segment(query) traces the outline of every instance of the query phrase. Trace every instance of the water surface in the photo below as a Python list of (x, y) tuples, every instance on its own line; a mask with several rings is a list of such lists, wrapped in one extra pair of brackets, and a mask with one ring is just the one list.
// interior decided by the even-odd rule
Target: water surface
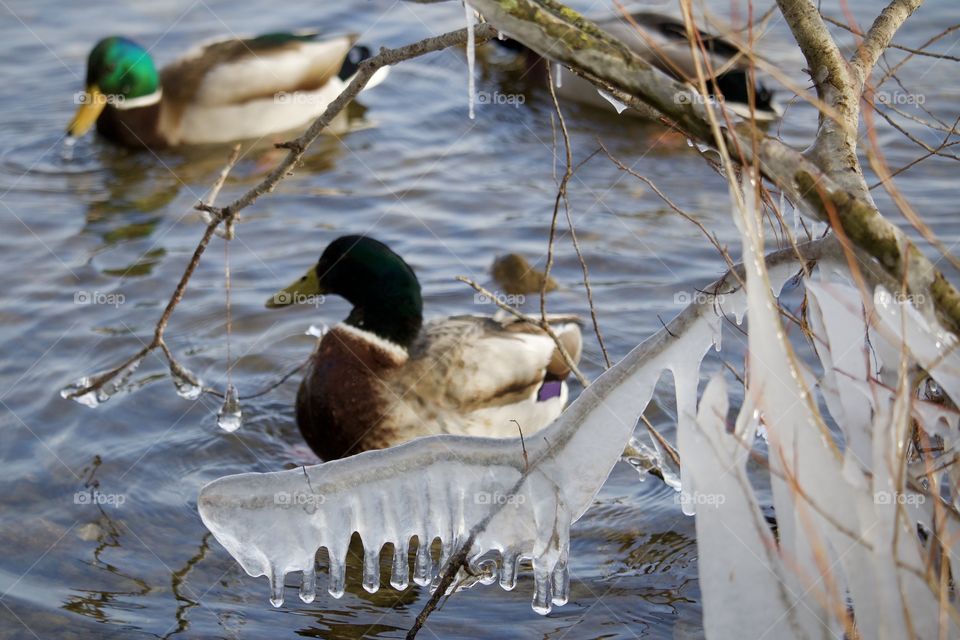
[[(249, 578), (205, 530), (195, 511), (200, 486), (226, 473), (273, 470), (310, 460), (292, 420), (296, 380), (244, 405), (245, 426), (232, 436), (215, 428), (218, 399), (206, 395), (193, 402), (177, 397), (161, 360), (150, 357), (135, 377), (141, 388), (93, 410), (59, 398), (58, 390), (79, 376), (111, 367), (140, 347), (149, 334), (203, 229), (191, 206), (207, 191), (229, 151), (225, 148), (134, 154), (90, 137), (79, 144), (70, 163), (61, 160), (62, 135), (82, 80), (86, 53), (97, 38), (123, 32), (147, 44), (161, 65), (208, 36), (318, 26), (329, 32), (356, 31), (373, 46), (396, 46), (461, 26), (460, 5), (414, 6), (382, 0), (354, 3), (185, 1), (131, 3), (6, 0), (0, 8), (4, 55), (0, 59), (0, 335), (0, 492), (0, 638), (281, 637), (400, 638), (428, 596), (421, 588), (368, 594), (360, 588), (358, 556), (351, 558), (346, 596), (302, 604), (291, 587), (282, 610), (269, 607), (266, 580)], [(524, 98), (477, 105), (477, 120), (468, 120), (464, 53), (454, 49), (402, 64), (353, 111), (357, 131), (319, 141), (295, 176), (247, 212), (232, 247), (234, 380), (244, 394), (257, 390), (300, 361), (311, 348), (308, 325), (337, 322), (349, 309), (333, 298), (319, 308), (264, 310), (265, 298), (312, 264), (328, 241), (344, 233), (371, 233), (407, 257), (422, 281), (428, 315), (494, 312), (454, 277), (462, 274), (487, 284), (494, 256), (511, 250), (542, 266), (555, 193), (552, 107), (544, 84), (520, 75), (496, 52), (481, 52), (477, 90)], [(591, 510), (573, 527), (571, 603), (542, 618), (529, 610), (532, 582), (528, 571), (512, 593), (487, 586), (456, 595), (431, 618), (425, 638), (694, 638), (702, 635), (693, 520), (682, 516), (673, 492), (653, 479), (641, 484), (632, 468), (619, 464)], [(618, 358), (680, 309), (686, 293), (720, 275), (724, 264), (697, 228), (670, 211), (648, 187), (622, 173), (601, 155), (581, 168), (569, 185), (573, 216), (589, 267), (603, 334), (612, 357)], [(567, 105), (565, 110), (577, 161), (595, 150), (598, 137), (621, 160), (649, 178), (739, 254), (724, 183), (683, 140), (637, 121)], [(167, 339), (179, 358), (213, 387), (225, 387), (226, 355), (222, 241), (215, 240), (171, 322)], [(903, 174), (897, 184), (948, 247), (957, 242), (955, 163), (934, 157)], [(943, 121), (956, 119), (956, 66), (930, 60), (914, 65), (906, 87)], [(560, 231), (550, 310), (587, 314), (581, 271), (565, 230)], [(223, 190), (226, 199), (253, 185), (280, 157), (266, 142), (247, 152)], [(897, 39), (915, 46), (956, 18), (952, 2), (928, 2)], [(783, 24), (774, 19), (763, 52), (804, 87), (803, 62)], [(786, 141), (805, 146), (814, 130), (813, 110), (798, 102), (778, 129)], [(889, 165), (900, 167), (923, 153), (890, 127), (879, 132)], [(667, 382), (650, 417), (672, 435), (672, 401)], [(583, 369), (591, 378), (603, 371), (599, 344), (588, 334)], [(742, 339), (730, 332), (725, 357), (738, 369), (742, 363)], [(862, 23), (871, 19), (876, 2), (850, 2)], [(91, 481), (112, 501), (97, 506), (86, 499)], [(576, 6), (600, 14), (609, 6), (580, 2)], [(885, 195), (874, 190), (881, 208), (894, 211)], [(83, 296), (94, 296), (113, 303), (85, 304)], [(935, 145), (941, 135), (920, 132)], [(939, 50), (957, 45), (955, 33)]]

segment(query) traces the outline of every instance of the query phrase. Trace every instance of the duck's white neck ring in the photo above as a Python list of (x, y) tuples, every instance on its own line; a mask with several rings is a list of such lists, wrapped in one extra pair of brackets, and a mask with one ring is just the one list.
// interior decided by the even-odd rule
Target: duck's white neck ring
[(112, 103), (118, 110), (127, 110), (149, 106), (159, 103), (162, 97), (162, 87), (154, 92), (146, 95), (130, 99), (119, 100)]
[(409, 357), (408, 351), (402, 346), (387, 339), (381, 337), (372, 332), (350, 325), (345, 322), (337, 323), (335, 328), (359, 338), (375, 346), (389, 355), (394, 359), (402, 363), (406, 361)]

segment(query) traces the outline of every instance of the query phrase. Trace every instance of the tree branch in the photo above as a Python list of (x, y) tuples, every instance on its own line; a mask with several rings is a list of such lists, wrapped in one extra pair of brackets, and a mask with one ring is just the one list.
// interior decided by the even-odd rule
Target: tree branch
[[(816, 40), (830, 34), (808, 0), (780, 0), (794, 24), (813, 65), (827, 65), (829, 82), (824, 85), (844, 105), (836, 111), (854, 115), (853, 129), (830, 118), (823, 119), (814, 153), (806, 155), (763, 133), (753, 123), (745, 122), (721, 129), (725, 143), (741, 151), (743, 163), (752, 164), (758, 160), (764, 176), (778, 185), (798, 207), (830, 225), (832, 221), (828, 207), (836, 207), (843, 229), (855, 245), (875, 258), (886, 272), (900, 282), (905, 280), (914, 300), (927, 300), (926, 314), (932, 319), (934, 306), (939, 320), (952, 332), (960, 333), (960, 294), (900, 229), (885, 219), (873, 203), (864, 181), (856, 153), (855, 125), (859, 114), (859, 95), (853, 94), (846, 62), (834, 55), (836, 43)], [(488, 22), (539, 53), (572, 67), (607, 88), (614, 87), (614, 95), (629, 105), (644, 104), (663, 115), (663, 119), (698, 141), (715, 144), (706, 110), (714, 107), (705, 101), (694, 99), (689, 88), (647, 64), (629, 48), (568, 7), (553, 0), (472, 0), (471, 4), (481, 12)], [(689, 99), (676, 99), (684, 93)]]
[(863, 86), (880, 57), (890, 44), (895, 34), (910, 15), (923, 4), (923, 0), (893, 0), (876, 18), (851, 60), (851, 67), (855, 74), (858, 87), (862, 90)]

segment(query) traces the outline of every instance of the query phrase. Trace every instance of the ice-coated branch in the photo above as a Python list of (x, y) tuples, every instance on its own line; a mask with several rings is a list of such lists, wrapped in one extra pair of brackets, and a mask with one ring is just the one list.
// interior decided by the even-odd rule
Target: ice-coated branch
[[(933, 434), (943, 438), (944, 452), (955, 451), (957, 412), (940, 401), (914, 397), (913, 376), (929, 374), (939, 392), (953, 399), (960, 393), (960, 363), (955, 339), (924, 320), (907, 300), (893, 296), (884, 284), (871, 282), (861, 291), (847, 283), (847, 270), (837, 280), (822, 266), (819, 277), (805, 280), (810, 331), (824, 373), (814, 389), (814, 377), (795, 353), (769, 292), (768, 272), (762, 259), (763, 225), (756, 198), (745, 193), (745, 206), (733, 214), (743, 240), (749, 323), (748, 380), (742, 406), (732, 430), (727, 426), (727, 400), (722, 378), (711, 381), (701, 399), (692, 448), (683, 451), (691, 459), (697, 485), (717, 500), (697, 513), (696, 524), (706, 637), (790, 637), (925, 638), (957, 636), (960, 620), (948, 577), (957, 570), (955, 551), (960, 527), (956, 509), (958, 475), (929, 469), (911, 477), (904, 460), (916, 454), (930, 463), (938, 459), (915, 448)], [(759, 425), (765, 427), (776, 535), (771, 534), (759, 505), (767, 499), (746, 467)], [(826, 426), (820, 408), (825, 405), (843, 436), (843, 450)]]
[[(567, 600), (569, 527), (585, 512), (625, 448), (663, 370), (671, 370), (677, 387), (680, 444), (692, 434), (700, 363), (710, 346), (719, 342), (721, 316), (727, 312), (743, 317), (745, 295), (737, 277), (729, 274), (706, 289), (709, 299), (696, 302), (598, 378), (555, 422), (526, 440), (526, 457), (521, 439), (472, 438), (446, 435), (422, 438), (385, 450), (372, 451), (303, 469), (268, 473), (248, 473), (216, 479), (202, 489), (197, 503), (203, 522), (250, 576), (269, 576), (273, 604), (283, 603), (285, 574), (302, 571), (301, 599), (312, 602), (316, 589), (315, 553), (324, 546), (330, 557), (328, 591), (336, 598), (344, 592), (346, 551), (353, 532), (359, 533), (364, 547), (364, 587), (371, 592), (379, 589), (379, 554), (386, 543), (395, 550), (391, 586), (406, 589), (410, 573), (406, 555), (417, 537), (414, 581), (424, 586), (436, 583), (437, 568), (430, 553), (431, 542), (440, 537), (442, 548), (441, 567), (472, 538), (465, 554), (472, 572), (485, 584), (498, 580), (505, 589), (513, 589), (520, 558), (533, 559), (535, 586), (532, 607), (542, 614)], [(768, 255), (775, 290), (795, 271), (798, 252), (806, 260), (820, 259), (835, 241), (827, 239), (804, 244)], [(683, 467), (685, 491), (693, 491), (689, 468)]]

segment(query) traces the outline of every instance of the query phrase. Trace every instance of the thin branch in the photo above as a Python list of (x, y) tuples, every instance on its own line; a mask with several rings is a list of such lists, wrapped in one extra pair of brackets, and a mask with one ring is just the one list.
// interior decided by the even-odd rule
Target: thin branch
[[(190, 372), (176, 360), (164, 340), (164, 333), (174, 310), (181, 300), (190, 279), (200, 262), (202, 256), (220, 223), (224, 221), (223, 217), (215, 216), (208, 222), (203, 234), (173, 293), (155, 326), (152, 340), (138, 352), (122, 364), (110, 371), (93, 379), (90, 384), (69, 394), (66, 398), (73, 399), (100, 390), (109, 382), (114, 379), (130, 365), (139, 360), (158, 347), (166, 358), (172, 373), (193, 383), (197, 382)], [(227, 163), (212, 186), (210, 192), (210, 203), (218, 195), (230, 172), (238, 161), (240, 154), (240, 146), (238, 143), (233, 149)]]
[(861, 87), (865, 84), (878, 60), (891, 42), (895, 34), (906, 20), (922, 4), (924, 0), (892, 0), (876, 18), (851, 60), (851, 67), (857, 77), (858, 82)]

